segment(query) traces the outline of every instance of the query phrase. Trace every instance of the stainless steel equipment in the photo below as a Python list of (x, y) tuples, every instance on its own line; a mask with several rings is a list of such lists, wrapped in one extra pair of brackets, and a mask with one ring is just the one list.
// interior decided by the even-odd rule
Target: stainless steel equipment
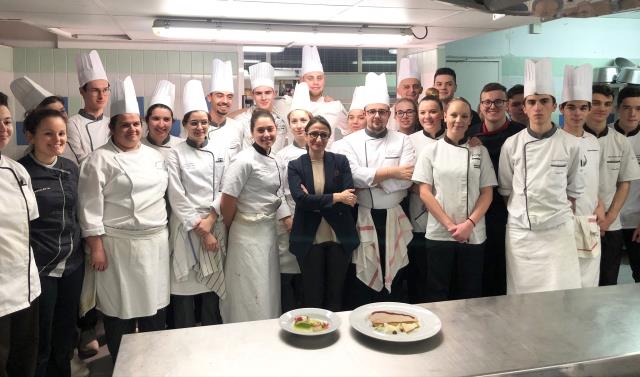
[(619, 68), (616, 66), (605, 66), (607, 67), (594, 68), (593, 73), (593, 82), (598, 83), (611, 83), (615, 82), (619, 72)]
[(621, 57), (619, 57), (614, 60), (615, 65), (619, 68), (621, 69), (626, 68), (634, 68), (638, 66), (632, 61), (628, 59)]
[(631, 84), (640, 85), (640, 68), (623, 68), (620, 72), (617, 78), (617, 82)]

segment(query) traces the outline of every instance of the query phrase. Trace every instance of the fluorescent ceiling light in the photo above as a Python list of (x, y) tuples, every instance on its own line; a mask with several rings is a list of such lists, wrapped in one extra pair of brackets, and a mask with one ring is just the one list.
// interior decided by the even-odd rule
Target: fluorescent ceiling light
[(262, 53), (260, 52), (269, 53), (280, 53), (284, 51), (284, 47), (278, 46), (243, 46), (243, 52), (247, 52)]
[(263, 22), (240, 20), (193, 20), (171, 19), (155, 19), (153, 26), (153, 31), (155, 35), (166, 38), (188, 40), (203, 40), (224, 43), (259, 43), (283, 45), (310, 45), (333, 46), (375, 46), (390, 47), (406, 45), (414, 39), (410, 26), (335, 24), (311, 24), (276, 22)]
[(397, 49), (389, 49), (389, 54), (396, 55), (397, 55)]

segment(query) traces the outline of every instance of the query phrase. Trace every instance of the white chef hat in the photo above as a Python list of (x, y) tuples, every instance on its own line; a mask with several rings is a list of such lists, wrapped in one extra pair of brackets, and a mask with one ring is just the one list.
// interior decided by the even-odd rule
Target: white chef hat
[(76, 65), (78, 77), (79, 87), (83, 86), (87, 83), (94, 80), (108, 80), (106, 73), (97, 51), (93, 50), (88, 53), (81, 53), (76, 56)]
[(413, 58), (405, 57), (400, 60), (400, 62), (397, 77), (397, 82), (399, 85), (401, 81), (405, 79), (412, 78), (419, 80), (421, 79), (417, 64), (417, 61)]
[(371, 72), (366, 75), (365, 82), (365, 105), (380, 103), (388, 105), (390, 104), (388, 91), (386, 79), (386, 75), (383, 73), (379, 75)]
[(312, 72), (324, 72), (322, 64), (319, 55), (318, 50), (316, 46), (304, 46), (302, 52), (302, 75)]
[(545, 94), (554, 96), (554, 90), (552, 74), (552, 65), (550, 59), (546, 58), (537, 61), (528, 59), (525, 60), (524, 79), (524, 97), (536, 94)]
[(37, 83), (28, 77), (24, 76), (11, 81), (10, 88), (13, 94), (25, 110), (28, 111), (35, 109), (44, 99), (53, 95)]
[(187, 115), (186, 114), (193, 111), (203, 111), (208, 113), (208, 109), (202, 84), (201, 80), (189, 80), (185, 85), (183, 91), (182, 99), (183, 107), (183, 114)]
[(227, 92), (234, 93), (233, 78), (233, 74), (232, 65), (230, 61), (223, 61), (219, 59), (213, 59), (212, 64), (211, 85), (209, 93), (216, 92)]
[(311, 112), (311, 103), (308, 85), (305, 83), (297, 83), (294, 92), (290, 108), (290, 112), (296, 110), (303, 110)]
[(173, 111), (174, 107), (175, 97), (175, 85), (169, 81), (165, 80), (160, 80), (157, 84), (150, 101), (149, 106), (150, 107), (156, 104), (160, 104), (164, 105), (168, 107)]
[(130, 76), (128, 76), (122, 81), (116, 79), (111, 91), (110, 102), (111, 100), (110, 109), (110, 115), (111, 117), (122, 114), (131, 113), (140, 114), (140, 112), (136, 94), (133, 82)]
[(349, 112), (353, 110), (364, 110), (366, 103), (365, 97), (366, 91), (364, 86), (357, 86), (354, 90)]
[(592, 67), (589, 63), (576, 67), (568, 65), (565, 66), (564, 73), (562, 99), (561, 104), (569, 101), (575, 101), (582, 100), (590, 102), (592, 101), (592, 88), (593, 80)]
[(248, 68), (251, 82), (252, 90), (258, 87), (262, 86), (266, 86), (271, 88), (275, 88), (274, 78), (275, 74), (274, 69), (271, 64), (266, 62), (262, 62), (251, 66)]

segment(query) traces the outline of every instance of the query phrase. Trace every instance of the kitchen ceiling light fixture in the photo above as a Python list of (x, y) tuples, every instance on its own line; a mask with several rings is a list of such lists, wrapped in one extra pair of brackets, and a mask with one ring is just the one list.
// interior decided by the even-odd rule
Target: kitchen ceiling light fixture
[(264, 53), (280, 53), (284, 51), (284, 47), (280, 46), (271, 46), (251, 45), (249, 46), (243, 46), (243, 52)]
[(289, 46), (296, 45), (345, 46), (369, 46), (392, 47), (405, 45), (411, 42), (414, 37), (410, 26), (402, 25), (329, 24), (317, 23), (295, 23), (276, 21), (226, 20), (199, 19), (156, 19), (153, 24), (152, 29), (155, 35), (166, 38), (186, 40), (200, 40), (213, 41), (221, 43), (257, 43), (276, 44)]

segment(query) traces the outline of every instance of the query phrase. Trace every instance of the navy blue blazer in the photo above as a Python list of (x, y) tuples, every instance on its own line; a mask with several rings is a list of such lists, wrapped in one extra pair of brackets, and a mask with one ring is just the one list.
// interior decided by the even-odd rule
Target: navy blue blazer
[[(322, 195), (316, 195), (313, 179), (313, 171), (309, 155), (305, 154), (290, 162), (288, 166), (288, 180), (290, 192), (296, 204), (289, 246), (291, 251), (301, 263), (304, 257), (312, 245), (318, 228), (323, 217), (335, 232), (338, 241), (349, 255), (360, 243), (351, 206), (341, 203), (333, 203), (333, 194), (354, 188), (353, 180), (348, 160), (344, 155), (325, 152), (324, 159), (325, 186)], [(309, 194), (303, 192), (301, 184), (307, 189)]]

